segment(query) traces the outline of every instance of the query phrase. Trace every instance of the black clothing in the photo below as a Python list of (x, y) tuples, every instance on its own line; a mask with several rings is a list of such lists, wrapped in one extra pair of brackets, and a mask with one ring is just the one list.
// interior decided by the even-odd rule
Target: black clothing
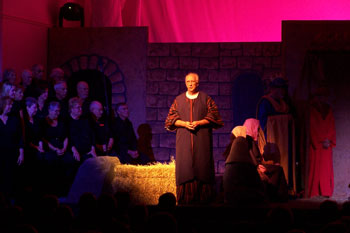
[(225, 202), (229, 204), (252, 204), (261, 203), (265, 201), (265, 196), (264, 187), (262, 182), (257, 171), (256, 165), (252, 159), (249, 149), (248, 143), (245, 137), (240, 137), (235, 138), (232, 144), (230, 152), (226, 160), (224, 175), (223, 177), (224, 193)]
[[(69, 147), (63, 155), (58, 155), (57, 152), (52, 150), (47, 146), (45, 153), (41, 161), (42, 168), (41, 168), (44, 174), (47, 174), (44, 180), (44, 186), (47, 190), (59, 195), (66, 195), (73, 180), (79, 164), (74, 158)], [(49, 143), (53, 146), (60, 149), (64, 148), (64, 142), (67, 137), (68, 139), (68, 132), (66, 124), (62, 121), (58, 120), (57, 126), (54, 127), (50, 125), (46, 118), (44, 125), (43, 135), (43, 139), (45, 143)]]
[(4, 192), (6, 196), (7, 195), (11, 195), (13, 191), (14, 187), (15, 176), (17, 168), (17, 160), (19, 156), (19, 149), (24, 148), (23, 137), (20, 119), (15, 115), (9, 115), (5, 125), (0, 119), (0, 192)]
[(58, 102), (60, 105), (60, 112), (59, 119), (64, 121), (67, 122), (68, 122), (70, 117), (69, 112), (69, 106), (68, 99), (66, 98), (62, 100), (57, 99), (57, 97), (50, 97), (52, 98), (48, 98), (47, 102), (48, 104), (53, 101)]
[(90, 99), (86, 99), (83, 101), (82, 108), (82, 116), (80, 116), (86, 118), (90, 117), (90, 105), (92, 101)]
[(93, 117), (90, 117), (90, 124), (92, 129), (94, 133), (96, 149), (97, 154), (100, 155), (105, 155), (105, 152), (99, 150), (99, 146), (105, 145), (108, 146), (109, 139), (112, 137), (112, 134), (108, 124), (104, 119), (96, 121)]
[(74, 119), (70, 117), (69, 124), (69, 138), (70, 148), (74, 146), (77, 149), (81, 156), (91, 151), (92, 146), (96, 145), (95, 144), (95, 139), (93, 131), (90, 126), (89, 121), (89, 120), (85, 118), (81, 118), (77, 120)]
[(25, 144), (27, 148), (30, 144), (31, 143), (35, 145), (38, 145), (42, 138), (42, 123), (41, 119), (35, 116), (33, 118), (33, 123), (30, 122), (26, 116), (24, 121), (25, 129)]
[(63, 121), (58, 120), (57, 126), (55, 127), (51, 126), (46, 119), (44, 125), (43, 138), (46, 143), (50, 143), (52, 145), (57, 148), (63, 148), (64, 139), (68, 137), (68, 131), (66, 125)]
[(37, 110), (36, 117), (37, 117), (43, 121), (47, 117), (48, 113), (48, 102), (46, 101), (42, 109), (39, 108), (39, 105)]
[(133, 159), (132, 158), (128, 153), (128, 150), (136, 151), (137, 149), (137, 140), (132, 123), (129, 119), (125, 119), (124, 122), (119, 116), (113, 121), (112, 126), (112, 130), (114, 137), (114, 147), (117, 154), (119, 158), (121, 163), (131, 163)]
[(38, 88), (32, 80), (32, 83), (28, 86), (25, 88), (23, 95), (24, 100), (27, 97), (31, 97), (36, 98), (38, 97), (40, 92), (39, 92)]
[[(9, 115), (6, 124), (4, 124), (0, 119), (0, 148), (8, 148), (15, 149), (24, 148), (23, 137), (21, 125), (19, 117), (15, 116)], [(16, 159), (19, 156), (17, 155)]]
[[(253, 138), (247, 135), (245, 141), (243, 137), (238, 137), (236, 138), (232, 137), (229, 145), (230, 149), (226, 161), (226, 166), (224, 175), (226, 187), (229, 193), (227, 193), (230, 202), (238, 198), (236, 193), (231, 190), (234, 184), (241, 189), (250, 190), (254, 195), (261, 192), (261, 183), (263, 183), (265, 195), (270, 201), (286, 201), (288, 197), (288, 189), (282, 166), (276, 165), (267, 165), (262, 163), (262, 157), (256, 143)], [(261, 182), (256, 181), (257, 167), (261, 164), (266, 168), (263, 178), (260, 177)], [(255, 186), (255, 190), (253, 193), (251, 188)], [(234, 178), (240, 174), (240, 179)], [(239, 190), (235, 186), (233, 190)], [(231, 179), (235, 179), (234, 183)], [(240, 183), (239, 180), (243, 180)], [(260, 191), (256, 192), (256, 189)], [(257, 198), (259, 200), (263, 199)]]
[(13, 101), (13, 104), (11, 109), (9, 115), (14, 115), (18, 117), (20, 117), (20, 110), (23, 110), (25, 105), (23, 100), (21, 101)]
[(24, 117), (24, 123), (25, 129), (24, 131), (25, 135), (24, 139), (25, 145), (25, 161), (23, 165), (22, 176), (25, 184), (36, 188), (37, 182), (40, 175), (40, 158), (44, 155), (35, 148), (30, 145), (32, 144), (38, 146), (40, 141), (42, 141), (42, 120), (35, 116), (33, 118), (33, 124), (29, 121), (28, 117)]

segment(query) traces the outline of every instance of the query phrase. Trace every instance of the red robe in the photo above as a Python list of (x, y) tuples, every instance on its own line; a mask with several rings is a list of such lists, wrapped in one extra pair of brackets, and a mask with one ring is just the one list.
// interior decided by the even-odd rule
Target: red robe
[[(332, 196), (333, 191), (334, 187), (333, 166), (332, 155), (332, 149), (336, 144), (336, 137), (335, 124), (332, 110), (329, 108), (328, 112), (323, 118), (321, 113), (313, 106), (311, 106), (310, 113), (310, 140), (309, 161), (308, 194), (309, 197), (321, 195), (322, 196)], [(330, 147), (326, 149), (324, 148), (322, 143), (325, 139), (329, 139), (331, 143)]]

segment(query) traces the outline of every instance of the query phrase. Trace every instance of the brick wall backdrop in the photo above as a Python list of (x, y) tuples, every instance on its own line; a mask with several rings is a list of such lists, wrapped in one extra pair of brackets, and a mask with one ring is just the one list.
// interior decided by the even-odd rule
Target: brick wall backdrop
[(281, 43), (275, 42), (266, 42), (264, 43), (152, 43), (148, 45), (148, 56), (146, 90), (146, 121), (152, 128), (153, 137), (152, 144), (154, 154), (157, 161), (169, 161), (171, 156), (175, 156), (175, 133), (167, 132), (164, 128), (164, 123), (170, 107), (175, 97), (186, 90), (184, 79), (187, 72), (195, 72), (199, 74), (200, 80), (200, 90), (205, 92), (212, 97), (218, 106), (221, 115), (226, 126), (214, 131), (213, 136), (214, 156), (216, 173), (222, 174), (224, 170), (224, 162), (222, 154), (230, 138), (230, 133), (233, 127), (232, 103), (232, 81), (242, 73), (254, 71), (259, 73), (265, 83), (277, 74), (281, 73)]

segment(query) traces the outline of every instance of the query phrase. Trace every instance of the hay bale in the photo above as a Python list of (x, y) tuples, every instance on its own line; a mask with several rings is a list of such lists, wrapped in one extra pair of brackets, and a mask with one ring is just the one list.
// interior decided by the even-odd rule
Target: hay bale
[(116, 164), (115, 169), (115, 177), (112, 184), (113, 189), (115, 192), (120, 191), (125, 191), (130, 193), (132, 203), (137, 204), (154, 205), (158, 204), (158, 200), (159, 196), (167, 192), (170, 192), (176, 195), (175, 168), (175, 162), (174, 160), (168, 164), (156, 163), (149, 165), (136, 165)]

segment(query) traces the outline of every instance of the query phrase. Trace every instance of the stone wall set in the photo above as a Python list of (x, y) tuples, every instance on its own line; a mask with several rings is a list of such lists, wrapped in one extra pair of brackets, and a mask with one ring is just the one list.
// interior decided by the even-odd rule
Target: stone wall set
[(213, 132), (213, 152), (214, 156), (216, 173), (222, 174), (224, 170), (224, 159), (222, 154), (229, 141), (231, 131), (233, 127), (232, 98), (232, 81), (240, 75), (246, 72), (254, 72), (258, 73), (264, 82), (268, 82), (272, 78), (281, 73), (282, 66), (281, 53), (281, 43), (277, 42), (260, 42), (258, 43), (149, 43), (148, 48), (147, 75), (146, 84), (146, 121), (152, 128), (152, 146), (155, 157), (158, 161), (169, 161), (173, 155), (175, 158), (175, 133), (167, 132), (164, 127), (164, 123), (170, 107), (175, 97), (186, 90), (184, 79), (187, 72), (195, 72), (199, 74), (200, 82), (199, 88), (211, 96), (217, 104), (225, 126)]

